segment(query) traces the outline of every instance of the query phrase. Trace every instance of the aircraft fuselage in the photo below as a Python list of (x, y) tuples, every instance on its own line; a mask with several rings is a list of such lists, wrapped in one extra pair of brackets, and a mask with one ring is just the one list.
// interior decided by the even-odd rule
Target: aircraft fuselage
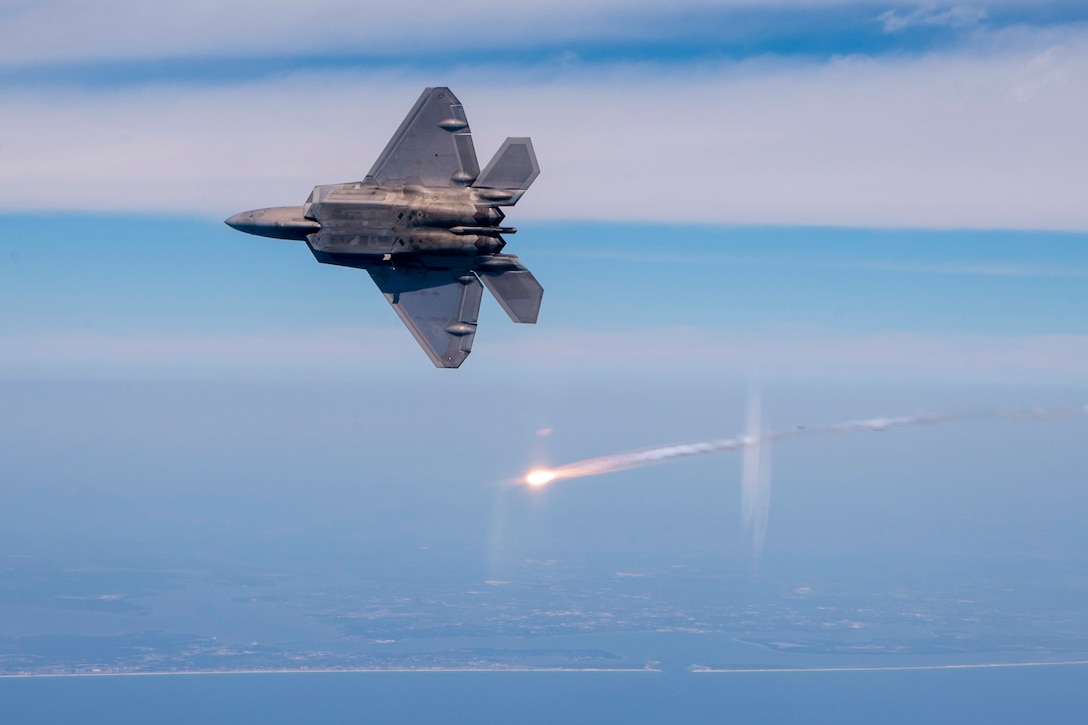
[(317, 186), (303, 206), (265, 208), (240, 213), (227, 220), (228, 224), (239, 231), (272, 238), (307, 241), (313, 250), (328, 255), (346, 254), (372, 256), (408, 254), (449, 254), (474, 256), (496, 254), (506, 245), (500, 234), (516, 233), (516, 228), (498, 226), (506, 216), (493, 202), (509, 203), (519, 191), (465, 188), (433, 188), (407, 185), (401, 189), (386, 189), (360, 182)]

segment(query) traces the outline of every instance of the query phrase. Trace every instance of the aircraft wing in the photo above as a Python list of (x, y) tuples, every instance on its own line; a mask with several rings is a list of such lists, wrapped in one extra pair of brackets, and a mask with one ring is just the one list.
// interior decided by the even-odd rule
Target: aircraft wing
[(457, 97), (446, 86), (426, 89), (406, 117), (368, 174), (367, 181), (386, 188), (397, 188), (406, 184), (437, 187), (466, 186), (475, 180), (480, 171), (465, 112)]
[(370, 275), (398, 315), (437, 367), (458, 368), (471, 351), (484, 287), (470, 269), (438, 269), (381, 267), (368, 269)]

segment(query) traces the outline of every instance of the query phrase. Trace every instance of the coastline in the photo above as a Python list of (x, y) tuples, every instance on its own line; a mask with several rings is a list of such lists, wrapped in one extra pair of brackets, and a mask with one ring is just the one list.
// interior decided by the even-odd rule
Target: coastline
[(1011, 668), (1048, 667), (1088, 665), (1088, 660), (1073, 660), (1069, 661), (1041, 661), (993, 663), (937, 664), (932, 665), (846, 666), (807, 668), (802, 667), (762, 668), (715, 668), (698, 665), (694, 665), (689, 671), (695, 674), (764, 673), (847, 672), (905, 671), (956, 670)]
[[(364, 668), (276, 669), (111, 672), (31, 673), (0, 673), (0, 680), (32, 679), (137, 677), (300, 674), (450, 673), (666, 673), (664, 669), (648, 666), (639, 668), (508, 667)], [(694, 664), (683, 672), (693, 674), (815, 673), (968, 670), (1088, 666), (1088, 660), (1069, 660), (1065, 661), (1028, 661), (1024, 662), (875, 666), (717, 668)]]
[(564, 672), (571, 673), (631, 673), (664, 672), (656, 668), (574, 668), (552, 667), (509, 667), (475, 668), (471, 667), (447, 668), (376, 668), (271, 669), (167, 671), (46, 673), (10, 673), (0, 674), (0, 680), (7, 679), (84, 678), (107, 677), (158, 677), (181, 676), (244, 675), (275, 674), (343, 674), (408, 673), (431, 673), (450, 672), (469, 673), (535, 672), (550, 673)]

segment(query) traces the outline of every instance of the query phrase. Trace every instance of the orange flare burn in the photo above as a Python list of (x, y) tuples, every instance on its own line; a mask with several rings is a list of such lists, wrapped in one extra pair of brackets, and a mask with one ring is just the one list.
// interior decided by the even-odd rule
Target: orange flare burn
[(529, 473), (525, 479), (527, 484), (534, 487), (541, 487), (549, 483), (555, 479), (556, 475), (550, 471), (544, 470), (537, 470)]

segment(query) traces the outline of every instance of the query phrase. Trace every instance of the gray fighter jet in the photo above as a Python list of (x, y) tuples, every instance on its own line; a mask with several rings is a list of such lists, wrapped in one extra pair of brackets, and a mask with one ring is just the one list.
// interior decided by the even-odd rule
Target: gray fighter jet
[(233, 215), (225, 223), (242, 232), (273, 238), (305, 241), (318, 262), (365, 269), (436, 366), (456, 369), (471, 352), (484, 283), (514, 322), (536, 323), (543, 288), (515, 255), (500, 253), (505, 245), (502, 235), (517, 232), (513, 227), (500, 226), (505, 216), (499, 207), (514, 205), (538, 176), (539, 168), (530, 138), (508, 138), (481, 173), (464, 110), (450, 89), (443, 88), (426, 88), (363, 181), (314, 187), (305, 205), (259, 209)]

